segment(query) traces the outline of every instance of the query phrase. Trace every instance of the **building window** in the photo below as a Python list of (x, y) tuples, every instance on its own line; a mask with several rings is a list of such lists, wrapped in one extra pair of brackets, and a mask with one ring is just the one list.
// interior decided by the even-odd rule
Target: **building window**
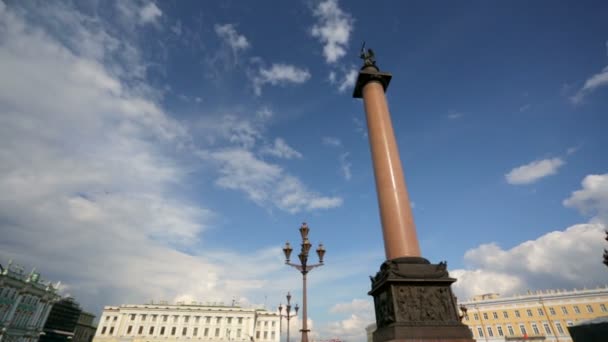
[(114, 332), (114, 327), (110, 327), (109, 333), (111, 336)]
[(520, 313), (519, 310), (515, 310), (515, 315), (518, 319), (520, 317)]
[(498, 315), (497, 312), (493, 312), (493, 317), (494, 319), (498, 319)]
[(603, 304), (600, 304), (600, 308), (602, 312), (607, 312), (608, 310), (605, 304), (601, 303)]
[(551, 331), (550, 327), (548, 323), (543, 323), (543, 326), (547, 335), (551, 335)]
[(152, 322), (156, 322), (157, 317), (156, 313), (155, 315), (152, 315)]
[(544, 316), (544, 313), (542, 309), (540, 308), (538, 308), (537, 311), (539, 316)]
[(114, 320), (116, 323), (118, 316), (114, 316), (113, 318), (113, 322)]
[(238, 324), (242, 324), (242, 319), (243, 321), (242, 317), (239, 317), (238, 320)]
[(569, 327), (573, 326), (573, 322), (569, 320), (569, 321), (566, 322), (567, 326)]
[(477, 313), (474, 314), (474, 319), (477, 320), (479, 320), (479, 317)]
[(588, 313), (592, 313), (594, 312), (592, 306), (590, 305), (586, 305), (586, 308)]
[(193, 330), (193, 336), (197, 336), (198, 332), (198, 327), (195, 327)]
[(163, 318), (163, 322), (167, 322), (168, 318), (168, 315), (164, 315), (162, 316)]
[(564, 306), (562, 306), (561, 309), (562, 313), (567, 315), (568, 313), (568, 311), (566, 307)]
[(187, 334), (187, 329), (185, 326), (182, 330), (182, 336), (186, 336)]
[(268, 337), (268, 332), (266, 331), (264, 331), (264, 339), (267, 339)]
[(145, 321), (147, 316), (146, 314), (142, 314), (141, 317), (141, 321)]
[(142, 335), (143, 331), (143, 326), (139, 326), (138, 330), (138, 334), (141, 335)]
[(559, 333), (559, 334), (563, 335), (564, 333), (564, 331), (560, 323), (558, 322), (556, 322), (555, 325)]
[(211, 322), (211, 318), (212, 317), (208, 316), (206, 318), (206, 323), (210, 324), (209, 323)]
[(127, 330), (127, 334), (131, 334), (132, 330), (132, 326), (130, 326), (132, 325), (128, 326)]
[(492, 328), (489, 325), (487, 328), (488, 335), (489, 337), (493, 337), (494, 336)]
[(580, 310), (578, 306), (573, 306), (574, 311), (576, 314), (580, 314)]
[(507, 311), (503, 311), (503, 316), (504, 318), (508, 318), (508, 312)]
[(149, 329), (149, 335), (152, 335), (154, 332), (154, 328), (152, 325)]
[(497, 326), (497, 330), (498, 334), (500, 337), (504, 336), (504, 334), (501, 326)]
[(216, 322), (218, 325), (221, 321), (221, 317), (216, 317)]
[(135, 319), (135, 314), (131, 314), (130, 317), (131, 321), (134, 321)]
[(532, 323), (532, 328), (535, 335), (540, 335), (540, 332), (538, 328), (536, 323)]
[(273, 332), (275, 331), (271, 332), (271, 339), (274, 340), (275, 338), (275, 332)]
[(178, 315), (174, 315), (173, 318), (173, 323), (177, 323), (179, 315), (178, 317)]
[(268, 321), (265, 321), (264, 324), (265, 327), (269, 326), (268, 325)]
[(549, 310), (551, 315), (556, 315), (556, 313), (553, 307), (550, 307)]
[(487, 313), (483, 313), (483, 317), (486, 321), (488, 318), (488, 317)]
[(107, 321), (109, 321), (110, 317), (111, 316), (106, 316), (105, 319)]
[(258, 330), (256, 333), (256, 339), (259, 339), (260, 337), (260, 333)]
[(184, 316), (184, 323), (188, 323), (189, 321), (189, 316)]
[(107, 328), (105, 327), (106, 326), (102, 327), (101, 333), (102, 335), (105, 334)]
[(528, 317), (532, 317), (532, 310), (530, 309), (528, 309), (526, 310), (527, 314)]
[(195, 316), (195, 323), (199, 323), (200, 321), (200, 316)]
[(237, 329), (237, 338), (240, 338), (241, 336), (241, 329)]
[(173, 337), (176, 333), (176, 327), (172, 327), (171, 330), (171, 334)]
[(165, 331), (165, 327), (163, 327), (165, 326), (161, 327), (160, 331), (160, 335), (164, 335)]
[(227, 324), (231, 324), (232, 320), (232, 317), (227, 317)]
[(478, 332), (478, 336), (480, 337), (484, 337), (484, 335), (483, 331), (481, 327), (479, 327), (477, 328)]
[(215, 337), (219, 337), (220, 331), (219, 327), (218, 329), (217, 327), (215, 330)]
[(528, 334), (526, 332), (526, 330), (524, 324), (520, 324), (519, 326), (521, 334), (524, 335)]
[(209, 332), (209, 328), (205, 328), (204, 331), (204, 336), (207, 337)]

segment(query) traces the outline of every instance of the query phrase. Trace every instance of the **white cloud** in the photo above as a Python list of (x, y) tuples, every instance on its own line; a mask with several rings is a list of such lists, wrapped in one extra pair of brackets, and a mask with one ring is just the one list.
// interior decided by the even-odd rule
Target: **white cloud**
[(369, 299), (354, 299), (350, 302), (342, 303), (338, 303), (333, 306), (330, 310), (331, 313), (342, 313), (363, 312), (373, 312), (374, 308), (373, 307), (373, 302)]
[(274, 156), (280, 158), (290, 159), (297, 158), (302, 158), (302, 154), (291, 147), (281, 138), (276, 138), (273, 145), (264, 147), (260, 153)]
[(235, 25), (231, 24), (227, 24), (221, 25), (217, 24), (214, 26), (215, 32), (222, 41), (232, 50), (233, 56), (235, 63), (238, 61), (238, 52), (241, 50), (245, 50), (250, 47), (250, 43), (244, 35), (240, 34), (236, 31)]
[(329, 146), (338, 147), (342, 145), (342, 143), (339, 138), (333, 137), (323, 137), (322, 139), (322, 143), (325, 145)]
[(330, 83), (334, 84), (338, 86), (338, 91), (341, 92), (345, 92), (345, 91), (353, 88), (355, 84), (359, 72), (355, 69), (349, 70), (343, 70), (343, 75), (339, 80), (335, 71), (331, 71), (328, 78)]
[(302, 69), (292, 65), (282, 64), (274, 64), (269, 68), (260, 68), (257, 73), (253, 78), (254, 91), (257, 96), (261, 95), (263, 84), (279, 85), (283, 85), (291, 83), (294, 84), (302, 84), (309, 80), (311, 76), (307, 69)]
[(568, 207), (575, 208), (585, 214), (596, 213), (597, 215), (593, 221), (608, 222), (608, 174), (603, 174), (601, 175), (589, 175), (584, 178), (582, 182), (582, 189), (573, 192), (570, 197), (564, 200), (563, 204)]
[[(29, 4), (20, 2), (7, 6), (0, 1), (0, 115), (0, 192), (10, 194), (10, 200), (0, 201), (0, 231), (0, 260), (12, 259), (41, 270), (45, 278), (62, 281), (87, 310), (98, 311), (102, 305), (143, 302), (152, 299), (193, 298), (228, 302), (233, 295), (255, 294), (288, 282), (275, 272), (282, 267), (279, 247), (243, 253), (198, 250), (205, 242), (202, 235), (215, 217), (214, 213), (200, 205), (205, 196), (195, 202), (184, 196), (181, 189), (188, 179), (194, 158), (189, 155), (192, 138), (187, 127), (172, 119), (154, 98), (141, 93), (141, 78), (127, 72), (123, 59), (111, 50), (115, 47), (101, 43), (117, 40), (104, 25), (88, 26), (94, 19), (77, 12), (66, 4), (46, 3), (40, 8), (28, 8), (28, 14), (38, 19), (29, 21), (17, 13), (27, 13), (18, 8)], [(227, 130), (227, 138), (244, 145), (258, 138), (259, 127), (254, 125)], [(325, 199), (299, 186), (306, 201), (289, 206), (315, 207), (315, 201)], [(55, 23), (70, 30), (46, 31), (43, 20), (63, 20)], [(75, 31), (83, 37), (103, 37), (92, 42), (71, 40)], [(283, 170), (278, 169), (282, 179), (295, 184)], [(89, 45), (99, 48), (95, 54), (87, 53)], [(271, 173), (278, 167), (270, 165), (262, 171)]]
[(250, 200), (261, 206), (273, 205), (282, 210), (292, 213), (322, 209), (328, 209), (340, 206), (342, 202), (341, 197), (332, 197), (322, 196), (307, 189), (300, 180), (286, 173), (280, 166), (266, 162), (256, 157), (251, 151), (239, 148), (216, 151), (211, 153), (207, 157), (219, 164), (219, 177), (215, 183), (220, 187), (244, 192)]
[(177, 20), (175, 24), (174, 25), (170, 27), (171, 31), (177, 36), (181, 36), (182, 32), (182, 25), (180, 20)]
[(608, 67), (606, 67), (598, 73), (593, 75), (586, 80), (582, 88), (578, 90), (576, 94), (570, 97), (570, 101), (575, 104), (582, 103), (585, 97), (594, 91), (598, 88), (608, 85)]
[(561, 158), (554, 158), (550, 159), (538, 160), (515, 168), (505, 175), (505, 177), (508, 183), (516, 185), (523, 184), (529, 184), (535, 182), (540, 179), (550, 175), (556, 174), (558, 169), (565, 163)]
[(462, 118), (463, 116), (463, 114), (459, 112), (451, 111), (450, 111), (447, 116), (449, 120), (450, 119), (453, 120)]
[(602, 255), (606, 225), (608, 221), (608, 174), (602, 175), (588, 175), (582, 182), (583, 189), (574, 191), (570, 197), (563, 202), (565, 206), (576, 208), (586, 214), (593, 213), (597, 214), (590, 222), (571, 226), (562, 231), (555, 231), (547, 233), (534, 240), (526, 241), (509, 249), (503, 249), (495, 243), (484, 244), (465, 253), (464, 259), (469, 269), (452, 270), (451, 275), (458, 279), (453, 287), (457, 295), (462, 299), (485, 293), (496, 292), (507, 295), (532, 289), (577, 288), (603, 285), (605, 281), (605, 267), (602, 262)]
[(529, 289), (570, 288), (601, 285), (605, 280), (605, 267), (601, 261), (603, 243), (604, 225), (590, 223), (576, 225), (569, 227), (563, 231), (554, 231), (546, 234), (535, 240), (527, 241), (507, 250), (503, 249), (495, 243), (485, 244), (465, 252), (465, 262), (472, 268), (468, 269), (452, 270), (451, 275), (459, 280), (452, 287), (460, 299), (470, 298), (475, 295), (492, 292), (507, 295), (525, 291)]
[(345, 180), (349, 180), (353, 177), (352, 176), (351, 170), (352, 164), (348, 159), (350, 153), (346, 152), (340, 155), (340, 167)]
[(361, 135), (364, 139), (367, 139), (368, 135), (367, 133), (367, 129), (364, 122), (360, 118), (356, 117), (353, 117), (353, 123), (355, 127), (355, 132), (356, 132)]
[(321, 329), (323, 334), (329, 337), (338, 337), (343, 340), (361, 342), (366, 341), (366, 327), (375, 321), (374, 316), (374, 310), (372, 301), (367, 299), (354, 299), (350, 302), (340, 303), (334, 305), (329, 311), (337, 314), (349, 314), (346, 318), (329, 323)]
[(142, 7), (139, 12), (139, 16), (141, 24), (153, 23), (157, 23), (159, 18), (162, 16), (162, 12), (154, 2), (149, 2)]
[(317, 22), (313, 26), (311, 30), (312, 37), (318, 38), (323, 45), (323, 54), (327, 63), (334, 63), (346, 54), (346, 49), (354, 23), (351, 15), (343, 11), (338, 5), (337, 0), (327, 0), (319, 3), (312, 13), (317, 18)]

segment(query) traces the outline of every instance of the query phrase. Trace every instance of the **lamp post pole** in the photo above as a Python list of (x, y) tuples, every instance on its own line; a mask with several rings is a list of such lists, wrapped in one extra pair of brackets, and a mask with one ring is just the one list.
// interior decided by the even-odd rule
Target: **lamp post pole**
[(290, 255), (293, 250), (288, 241), (283, 249), (286, 259), (285, 263), (297, 269), (303, 275), (303, 299), (302, 314), (303, 320), (301, 332), (302, 332), (301, 342), (308, 342), (307, 313), (307, 275), (310, 270), (324, 265), (323, 258), (326, 251), (321, 243), (316, 250), (316, 252), (319, 258), (319, 263), (310, 265), (308, 263), (309, 252), (312, 245), (308, 238), (309, 229), (306, 223), (303, 223), (299, 229), (302, 239), (301, 250), (298, 256), (301, 264), (295, 264), (290, 262)]
[(299, 308), (297, 303), (294, 308), (295, 310), (295, 314), (291, 316), (291, 306), (290, 302), (292, 295), (288, 292), (286, 296), (287, 301), (287, 305), (285, 306), (286, 312), (286, 314), (282, 314), (283, 305), (282, 307), (281, 303), (278, 308), (279, 312), (280, 320), (280, 337), (282, 333), (282, 318), (285, 317), (287, 321), (287, 342), (291, 341), (290, 340), (290, 320), (293, 316), (297, 316), (297, 315)]

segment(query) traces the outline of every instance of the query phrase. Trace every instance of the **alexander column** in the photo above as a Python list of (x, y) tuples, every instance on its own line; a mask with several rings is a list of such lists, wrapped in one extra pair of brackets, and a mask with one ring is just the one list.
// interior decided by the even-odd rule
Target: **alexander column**
[(373, 342), (398, 341), (410, 342), (419, 341), (452, 341), (473, 341), (471, 333), (467, 326), (461, 323), (450, 286), (456, 280), (449, 277), (446, 263), (432, 264), (426, 259), (422, 259), (397, 145), (385, 95), (392, 75), (379, 70), (372, 50), (362, 48), (361, 57), (364, 61), (358, 76), (353, 94), (353, 98), (363, 98), (367, 122), (385, 250), (386, 259), (376, 276), (370, 277), (372, 282), (369, 294), (374, 297), (377, 330), (373, 334)]

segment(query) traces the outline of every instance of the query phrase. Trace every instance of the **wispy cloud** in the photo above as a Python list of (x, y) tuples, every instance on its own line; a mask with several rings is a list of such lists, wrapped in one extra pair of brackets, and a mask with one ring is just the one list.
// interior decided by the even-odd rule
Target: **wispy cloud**
[(505, 175), (505, 177), (508, 183), (516, 185), (533, 183), (543, 178), (557, 173), (558, 169), (566, 163), (560, 158), (537, 160), (515, 168)]
[(220, 187), (244, 192), (250, 200), (262, 206), (272, 205), (291, 213), (321, 209), (328, 209), (340, 206), (342, 202), (341, 197), (327, 197), (308, 190), (300, 180), (284, 171), (280, 166), (266, 162), (258, 158), (250, 151), (244, 149), (234, 148), (212, 152), (209, 157), (219, 164), (219, 177), (215, 183)]
[(351, 69), (349, 70), (344, 70), (342, 73), (342, 77), (338, 78), (336, 71), (331, 71), (328, 77), (330, 83), (338, 86), (338, 92), (344, 92), (348, 90), (353, 88), (356, 82), (358, 71), (355, 69)]
[(280, 158), (290, 159), (297, 158), (302, 158), (302, 154), (294, 149), (286, 143), (284, 139), (280, 138), (276, 138), (273, 145), (269, 146), (265, 146), (260, 153), (269, 155), (274, 156)]
[(325, 145), (329, 146), (338, 147), (342, 145), (342, 144), (341, 140), (335, 137), (323, 137), (322, 139), (322, 143)]
[(365, 139), (367, 139), (368, 135), (367, 133), (367, 129), (363, 120), (357, 117), (353, 117), (353, 123), (355, 127), (355, 132), (359, 134)]
[[(582, 88), (577, 91), (574, 95), (570, 97), (570, 101), (575, 104), (579, 104), (583, 102), (586, 97), (597, 89), (604, 86), (608, 85), (608, 65), (599, 72), (589, 77), (585, 82)], [(608, 41), (606, 41), (607, 56), (608, 54)]]
[(226, 24), (222, 25), (216, 24), (214, 27), (215, 32), (220, 39), (232, 50), (234, 60), (237, 61), (239, 51), (244, 50), (250, 47), (250, 43), (245, 36), (237, 32), (234, 24)]
[(140, 9), (139, 14), (140, 22), (143, 24), (152, 23), (156, 23), (161, 16), (162, 16), (162, 12), (158, 6), (153, 2), (149, 2)]
[(302, 84), (309, 80), (311, 76), (308, 70), (304, 68), (299, 68), (295, 66), (286, 64), (274, 64), (269, 68), (261, 67), (253, 78), (254, 91), (257, 96), (261, 95), (262, 91), (262, 87), (266, 84), (276, 85), (297, 84)]
[(453, 120), (459, 119), (463, 117), (464, 115), (460, 112), (453, 111), (449, 111), (448, 115), (447, 116), (448, 119)]
[(349, 160), (349, 154), (350, 153), (346, 152), (340, 155), (340, 168), (345, 179), (345, 180), (349, 180), (353, 177), (352, 176), (351, 170), (352, 164)]
[(317, 18), (317, 22), (313, 26), (311, 30), (311, 35), (319, 40), (323, 45), (323, 54), (327, 63), (333, 63), (337, 61), (346, 54), (346, 50), (350, 35), (354, 25), (354, 21), (350, 14), (343, 11), (339, 6), (337, 0), (327, 0), (319, 3), (313, 10), (313, 15)]

